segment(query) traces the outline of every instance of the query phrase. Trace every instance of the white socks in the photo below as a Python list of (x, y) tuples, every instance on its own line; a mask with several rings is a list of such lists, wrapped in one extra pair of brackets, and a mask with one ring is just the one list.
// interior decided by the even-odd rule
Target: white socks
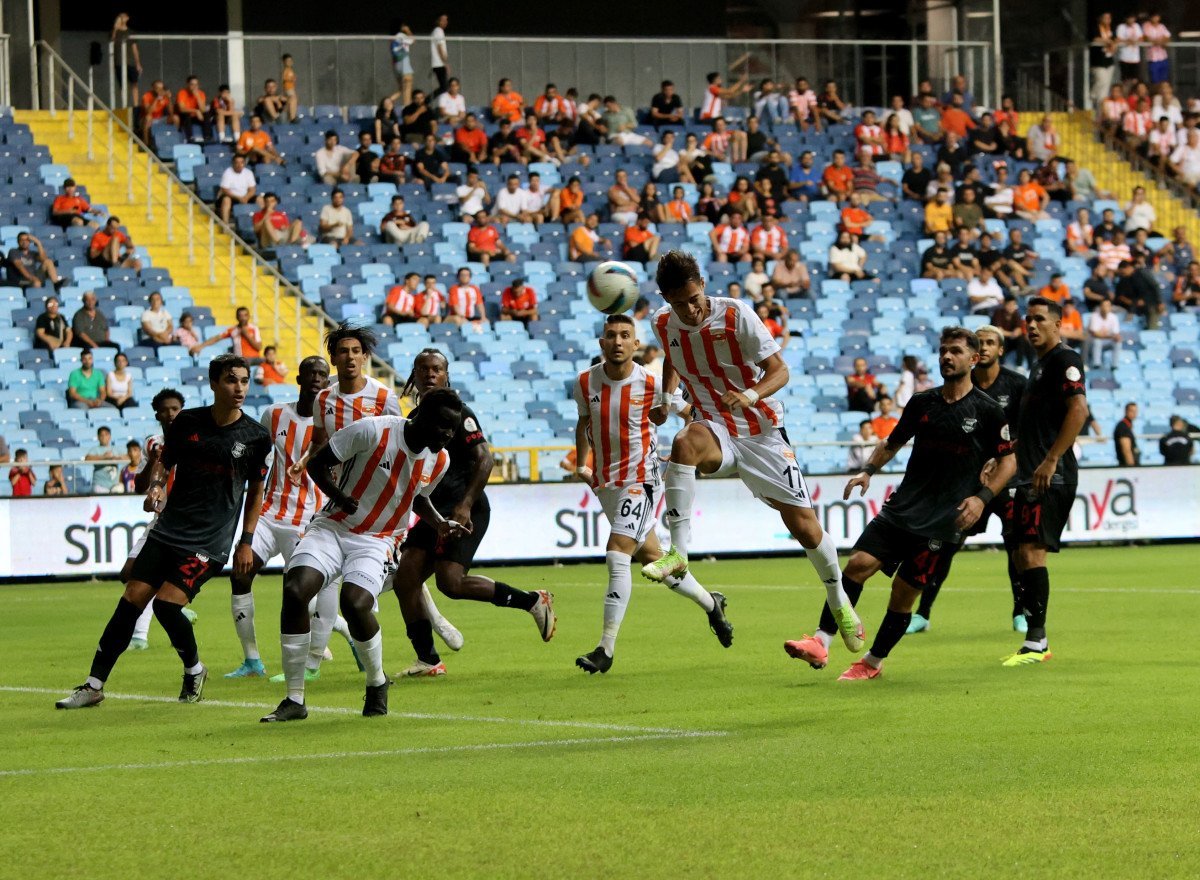
[(868, 651), (863, 657), (863, 661), (869, 666), (875, 669), (879, 669), (884, 661), (884, 658), (877, 658)]
[(383, 670), (382, 647), (382, 632), (378, 630), (373, 637), (366, 641), (353, 640), (360, 661), (364, 666), (367, 686), (378, 686), (383, 684), (388, 680)]
[(309, 632), (299, 634), (281, 634), (281, 662), (287, 686), (287, 697), (293, 701), (303, 705), (305, 697), (305, 662), (309, 652), (310, 636)]
[(711, 612), (715, 606), (714, 600), (709, 592), (702, 587), (689, 571), (682, 579), (672, 576), (665, 579), (666, 585), (673, 591), (680, 595), (690, 599), (707, 612)]
[(832, 611), (850, 604), (849, 598), (842, 587), (842, 576), (838, 560), (836, 546), (831, 536), (823, 530), (821, 542), (816, 548), (805, 550), (808, 558), (821, 579), (827, 591), (827, 603)]
[[(345, 619), (339, 613), (335, 618), (332, 630), (349, 642), (354, 642), (350, 633), (348, 625)], [(379, 607), (376, 605), (375, 610)]]
[(231, 594), (231, 610), (236, 631), (246, 660), (259, 660), (260, 656), (256, 642), (254, 619), (254, 598), (252, 593), (244, 594)]
[(832, 643), (834, 635), (819, 629), (815, 632), (814, 636), (827, 650)]
[(440, 623), (445, 622), (445, 618), (440, 612), (435, 604), (433, 596), (427, 586), (423, 583), (421, 589), (421, 596), (428, 618), (436, 628)]
[(686, 557), (691, 534), (690, 524), (694, 503), (696, 483), (696, 470), (694, 466), (681, 465), (673, 462), (668, 464), (666, 471), (666, 485), (665, 496), (668, 522), (673, 549)]
[(153, 617), (153, 599), (143, 611), (136, 622), (132, 638), (139, 639), (144, 641), (148, 640), (148, 634), (151, 621)]
[(631, 562), (630, 555), (616, 551), (608, 551), (605, 556), (609, 576), (603, 612), (603, 632), (600, 645), (610, 657), (614, 654), (615, 641), (629, 602), (632, 589), (632, 583), (630, 570)]
[(319, 669), (338, 615), (339, 592), (337, 582), (330, 582), (323, 587), (316, 597), (316, 607), (311, 619), (308, 667), (314, 669)]

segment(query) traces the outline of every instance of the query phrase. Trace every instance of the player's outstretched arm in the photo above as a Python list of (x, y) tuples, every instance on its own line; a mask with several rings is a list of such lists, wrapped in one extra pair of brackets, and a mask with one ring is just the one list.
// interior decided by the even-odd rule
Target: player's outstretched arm
[(1051, 480), (1063, 455), (1071, 448), (1088, 418), (1088, 407), (1084, 396), (1080, 394), (1068, 398), (1067, 412), (1059, 431), (1044, 460), (1034, 472), (1032, 488), (1035, 495), (1041, 495), (1049, 488)]
[(865, 494), (870, 484), (871, 477), (890, 462), (898, 452), (901, 447), (891, 448), (886, 440), (881, 440), (874, 449), (867, 463), (862, 470), (848, 481), (843, 494), (843, 500), (849, 500), (854, 488), (860, 488), (860, 497)]
[(333, 469), (341, 463), (327, 443), (322, 445), (310, 458), (306, 466), (307, 472), (312, 480), (331, 501), (348, 514), (354, 514), (358, 508), (358, 501), (341, 490), (333, 476)]
[(593, 473), (586, 465), (589, 448), (588, 432), (590, 424), (590, 416), (580, 416), (577, 420), (575, 431), (575, 441), (576, 463), (575, 476), (582, 481), (590, 485), (593, 480)]

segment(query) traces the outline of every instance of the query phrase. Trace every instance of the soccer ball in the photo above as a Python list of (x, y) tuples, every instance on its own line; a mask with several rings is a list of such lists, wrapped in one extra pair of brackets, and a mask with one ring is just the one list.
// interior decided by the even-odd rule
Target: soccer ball
[(601, 312), (611, 315), (629, 311), (635, 304), (639, 294), (637, 277), (633, 269), (620, 261), (606, 261), (600, 263), (592, 270), (587, 283), (587, 293), (590, 303)]

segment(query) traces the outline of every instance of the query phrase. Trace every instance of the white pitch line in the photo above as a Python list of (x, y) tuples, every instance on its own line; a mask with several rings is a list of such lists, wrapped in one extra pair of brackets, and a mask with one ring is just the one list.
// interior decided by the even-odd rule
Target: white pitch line
[[(1200, 589), (1187, 588), (1173, 589), (1151, 588), (1092, 588), (1052, 587), (1052, 592), (1057, 593), (1084, 594), (1146, 594), (1173, 595), (1200, 595)], [(746, 584), (733, 584), (710, 581), (705, 581), (705, 587), (747, 591), (786, 592), (802, 592), (807, 585), (799, 584), (795, 586), (781, 585)], [(958, 593), (1002, 593), (1003, 587), (998, 583), (996, 588), (970, 587), (956, 587), (951, 580), (942, 589)], [(881, 579), (880, 584), (886, 586), (886, 579)]]
[[(708, 735), (712, 733), (725, 733), (661, 727), (654, 727), (595, 722), (544, 719), (528, 719), (428, 713), (388, 711), (391, 716), (414, 720), (486, 723), (541, 727), (589, 729), (627, 733), (677, 736)], [(215, 707), (262, 710), (275, 709), (274, 704), (206, 699), (197, 705)], [(105, 691), (106, 699), (177, 704), (177, 699), (169, 696), (110, 693)], [(65, 691), (45, 688), (10, 686), (0, 686), (0, 692), (57, 695), (63, 695)], [(310, 706), (307, 711), (314, 713), (349, 715), (361, 715), (361, 710), (345, 707)]]
[(655, 733), (627, 736), (589, 737), (568, 739), (403, 748), (386, 750), (349, 751), (294, 755), (247, 756), (148, 763), (115, 764), (72, 767), (39, 768), (0, 770), (0, 777), (15, 777), (54, 774), (186, 768), (226, 765), (239, 765), (296, 761), (329, 760), (478, 752), (517, 749), (602, 744), (618, 744), (653, 741), (718, 737), (727, 735), (726, 731), (680, 731), (671, 733)]

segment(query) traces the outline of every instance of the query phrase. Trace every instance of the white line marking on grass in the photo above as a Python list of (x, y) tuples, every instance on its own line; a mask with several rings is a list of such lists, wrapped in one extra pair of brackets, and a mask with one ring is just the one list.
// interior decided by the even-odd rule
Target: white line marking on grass
[[(1153, 588), (1081, 588), (1052, 586), (1054, 593), (1103, 594), (1127, 594), (1200, 595), (1200, 589), (1186, 588), (1173, 589)], [(786, 585), (727, 583), (705, 581), (706, 588), (735, 590), (777, 592), (803, 592), (805, 585), (790, 586)], [(1002, 591), (1000, 584), (995, 588), (969, 587), (959, 587), (950, 581), (942, 588), (956, 593), (992, 593)], [(880, 585), (886, 584), (886, 578), (879, 580)]]
[[(522, 726), (587, 729), (640, 734), (650, 734), (672, 736), (713, 735), (724, 735), (724, 731), (713, 732), (663, 727), (654, 727), (596, 722), (544, 719), (528, 719), (413, 712), (388, 712), (391, 716), (414, 720), (511, 724)], [(276, 704), (220, 700), (201, 700), (200, 706), (262, 710), (273, 710)], [(105, 699), (176, 704), (178, 700), (171, 696), (112, 693), (105, 691)], [(0, 686), (0, 692), (55, 695), (62, 695), (65, 691), (38, 687)], [(348, 715), (361, 715), (361, 710), (347, 707), (310, 706), (307, 711), (314, 713)]]
[(144, 763), (115, 764), (74, 767), (64, 767), (0, 770), (0, 777), (12, 777), (54, 774), (186, 768), (227, 765), (239, 765), (295, 761), (328, 760), (463, 753), (545, 747), (552, 747), (603, 744), (622, 744), (639, 742), (719, 737), (728, 735), (726, 731), (681, 731), (669, 733), (655, 733), (627, 736), (587, 737), (566, 739), (403, 748), (384, 750), (348, 751), (293, 755), (251, 756)]

